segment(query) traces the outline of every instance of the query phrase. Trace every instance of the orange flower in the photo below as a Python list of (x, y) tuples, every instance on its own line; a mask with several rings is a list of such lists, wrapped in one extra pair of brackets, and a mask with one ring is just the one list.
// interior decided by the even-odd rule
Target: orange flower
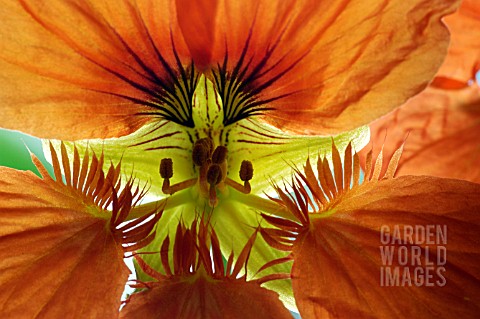
[[(129, 298), (119, 316), (216, 317), (288, 316), (273, 289), (292, 310), (292, 286), (300, 314), (306, 318), (321, 315), (336, 317), (412, 316), (471, 315), (478, 312), (479, 273), (475, 263), (480, 241), (477, 237), (480, 185), (463, 181), (421, 177), (392, 178), (402, 151), (395, 152), (384, 177), (380, 155), (372, 170), (371, 154), (367, 161), (366, 182), (360, 185), (359, 151), (369, 138), (364, 125), (389, 112), (425, 88), (438, 69), (447, 49), (448, 33), (441, 19), (454, 11), (459, 1), (431, 0), (294, 1), (126, 0), (117, 1), (53, 0), (46, 5), (34, 0), (17, 0), (1, 5), (0, 54), (2, 115), (0, 126), (62, 141), (52, 141), (45, 150), (51, 157), (56, 177), (53, 181), (34, 157), (43, 178), (0, 167), (0, 245), (9, 249), (0, 250), (0, 307), (9, 318), (25, 312), (27, 317), (118, 317), (121, 292), (128, 275), (121, 258), (136, 255), (137, 291)], [(375, 279), (384, 259), (378, 253), (381, 228), (412, 223), (420, 227), (441, 223), (451, 231), (446, 289), (396, 287), (386, 298)], [(325, 154), (314, 171), (308, 161), (303, 174), (290, 166), (303, 162), (311, 150)], [(294, 170), (298, 171), (292, 181), (292, 194), (275, 186)], [(132, 175), (147, 186), (151, 202), (139, 204), (146, 192), (133, 186)], [(465, 311), (445, 308), (447, 296)], [(123, 163), (104, 168), (104, 155), (113, 163)], [(265, 196), (275, 187), (280, 199)], [(267, 222), (277, 227), (268, 229), (259, 225)], [(103, 154), (100, 158), (88, 155), (92, 151)], [(423, 259), (427, 247), (419, 245)], [(338, 148), (345, 149), (343, 162)], [(174, 233), (174, 246), (168, 238)]]

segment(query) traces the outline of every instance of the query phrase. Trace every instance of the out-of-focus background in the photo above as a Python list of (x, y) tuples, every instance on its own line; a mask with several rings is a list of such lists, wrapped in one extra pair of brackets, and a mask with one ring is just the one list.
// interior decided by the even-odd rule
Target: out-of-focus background
[(47, 169), (52, 173), (52, 167), (46, 160), (43, 154), (41, 140), (19, 132), (0, 129), (0, 166), (5, 166), (21, 170), (29, 170), (38, 175), (38, 171), (32, 162), (29, 151), (35, 154), (42, 162)]

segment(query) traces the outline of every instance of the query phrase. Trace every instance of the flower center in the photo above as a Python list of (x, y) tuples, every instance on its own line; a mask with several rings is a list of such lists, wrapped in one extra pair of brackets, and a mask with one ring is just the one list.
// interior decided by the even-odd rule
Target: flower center
[(163, 179), (162, 191), (166, 194), (171, 195), (178, 191), (194, 186), (198, 186), (200, 194), (205, 198), (208, 198), (209, 205), (212, 207), (216, 206), (218, 202), (217, 191), (224, 193), (227, 185), (243, 193), (248, 194), (252, 190), (249, 182), (253, 176), (253, 166), (251, 162), (244, 160), (241, 165), (239, 173), (240, 178), (243, 182), (243, 185), (235, 181), (227, 176), (227, 159), (228, 151), (226, 147), (220, 145), (215, 147), (212, 139), (208, 138), (200, 138), (194, 144), (192, 155), (192, 161), (197, 168), (198, 176), (170, 186), (170, 180), (173, 176), (173, 161), (169, 158), (165, 158), (161, 160), (160, 169), (160, 174)]

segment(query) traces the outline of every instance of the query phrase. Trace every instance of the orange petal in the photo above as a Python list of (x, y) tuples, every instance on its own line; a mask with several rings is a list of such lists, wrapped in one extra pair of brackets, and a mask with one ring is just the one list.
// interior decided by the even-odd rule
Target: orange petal
[[(359, 168), (358, 156), (349, 150), (345, 151), (343, 166), (333, 164), (334, 172), (320, 158), (318, 170), (333, 175), (351, 176), (342, 189), (314, 175), (308, 161), (304, 169), (305, 174), (297, 170), (296, 181), (292, 186), (295, 193), (277, 188), (283, 205), (291, 211), (292, 216), (305, 216), (294, 223), (296, 227), (272, 219), (267, 222), (283, 230), (272, 235), (278, 243), (293, 239), (292, 256), (294, 261), (292, 269), (292, 285), (300, 314), (305, 317), (364, 318), (474, 318), (480, 309), (480, 267), (477, 260), (480, 256), (480, 237), (478, 230), (480, 223), (480, 184), (457, 180), (428, 177), (405, 176), (398, 178), (393, 178), (402, 150), (401, 146), (389, 162), (386, 174), (381, 173), (383, 158), (381, 151), (374, 164), (369, 152), (367, 167), (371, 168), (366, 172), (363, 184), (357, 184), (354, 172)], [(318, 197), (317, 192), (334, 194), (327, 203), (323, 197)], [(345, 159), (352, 156), (352, 161)], [(339, 189), (339, 193), (332, 192)]]
[[(73, 163), (69, 163), (65, 147), (61, 144), (61, 159), (51, 145), (52, 161), (55, 179), (51, 178), (35, 156), (31, 157), (44, 179), (42, 179), (30, 172), (19, 171), (0, 166), (0, 248), (0, 306), (3, 316), (9, 318), (65, 318), (74, 313), (79, 317), (90, 318), (117, 318), (120, 300), (129, 272), (123, 261), (124, 253), (146, 245), (153, 239), (150, 233), (161, 215), (153, 212), (137, 220), (125, 221), (130, 210), (145, 193), (134, 188), (131, 180), (122, 186), (119, 181), (120, 167), (111, 166), (106, 176), (102, 173), (103, 157), (97, 158), (94, 154), (90, 163), (88, 154), (81, 161), (75, 148)], [(66, 183), (61, 182), (63, 170)], [(111, 206), (112, 212), (105, 210)]]
[(478, 35), (480, 32), (480, 3), (476, 0), (464, 0), (459, 10), (454, 14), (444, 19), (451, 31), (451, 43), (448, 52), (447, 57), (439, 71), (437, 78), (442, 79), (449, 79), (449, 81), (434, 81), (432, 85), (439, 88), (448, 89), (457, 89), (450, 84), (457, 82), (465, 85), (471, 80), (475, 81), (475, 73), (480, 70), (480, 44), (478, 41)]
[[(323, 218), (310, 214), (310, 228), (298, 238), (293, 249), (292, 283), (295, 296), (301, 315), (309, 318), (326, 311), (336, 318), (474, 318), (480, 312), (480, 268), (478, 262), (480, 255), (480, 235), (478, 231), (480, 224), (480, 185), (463, 181), (425, 177), (406, 176), (398, 178), (365, 183), (349, 191), (333, 209), (333, 215)], [(403, 243), (393, 242), (393, 235), (408, 241), (411, 229), (425, 232), (428, 242), (420, 236), (411, 235), (412, 242)], [(387, 260), (382, 260), (382, 249), (395, 248), (391, 266)], [(399, 271), (399, 282), (390, 282), (385, 273), (393, 272)], [(401, 264), (396, 253), (406, 250), (406, 265)], [(387, 240), (386, 226), (391, 237)], [(400, 234), (393, 233), (397, 226)], [(446, 250), (446, 260), (442, 257)]]
[[(177, 69), (176, 52), (185, 65), (190, 62), (185, 53), (187, 49), (181, 37), (175, 19), (175, 8), (171, 1), (144, 1), (139, 5), (126, 1), (68, 1), (52, 0), (47, 7), (33, 0), (11, 1), (0, 8), (0, 17), (2, 21), (0, 51), (0, 76), (2, 112), (0, 127), (18, 130), (46, 138), (72, 139), (117, 137), (131, 133), (155, 116), (156, 109), (149, 103), (155, 100), (154, 96), (165, 90), (160, 81), (171, 88), (173, 82), (167, 66)], [(175, 36), (175, 50), (172, 43), (170, 32)]]
[(215, 17), (217, 13), (218, 1), (216, 0), (176, 0), (177, 14), (178, 22), (188, 47), (197, 67), (204, 69), (210, 64), (212, 57), (212, 50), (215, 40)]
[(111, 232), (107, 231), (108, 219), (95, 217), (88, 213), (88, 207), (64, 193), (60, 193), (30, 172), (23, 172), (1, 167), (0, 172), (0, 240), (2, 249), (0, 251), (0, 305), (3, 317), (53, 318), (68, 317), (73, 313), (83, 318), (94, 317), (112, 318), (117, 315), (120, 304), (120, 300), (129, 272), (123, 261), (123, 251)]
[[(266, 121), (288, 131), (313, 134), (324, 133), (338, 133), (365, 124), (397, 107), (424, 88), (434, 75), (444, 57), (448, 44), (448, 31), (439, 19), (455, 9), (459, 1), (432, 1), (418, 0), (405, 2), (401, 0), (380, 1), (372, 0), (358, 2), (350, 0), (331, 2), (305, 0), (292, 2), (278, 0), (263, 2), (253, 1), (231, 2), (221, 2), (213, 11), (210, 5), (195, 14), (184, 13), (185, 25), (199, 15), (208, 21), (215, 21), (214, 44), (212, 48), (211, 25), (207, 23), (199, 24), (199, 28), (186, 38), (195, 61), (204, 61), (207, 55), (212, 55), (211, 67), (226, 66), (228, 76), (242, 78), (244, 94), (253, 94), (256, 108), (275, 108), (262, 118)], [(199, 38), (205, 42), (202, 48)]]
[(193, 318), (216, 318), (220, 316), (224, 318), (291, 318), (290, 314), (279, 300), (277, 294), (254, 283), (238, 281), (216, 281), (201, 277), (192, 282), (182, 281), (167, 281), (156, 284), (148, 291), (132, 295), (126, 306), (121, 312), (121, 318)]
[[(280, 301), (277, 294), (259, 286), (264, 282), (277, 279), (284, 279), (289, 275), (275, 274), (246, 282), (246, 274), (240, 278), (239, 271), (245, 267), (257, 234), (252, 235), (234, 263), (233, 253), (230, 254), (229, 261), (224, 266), (219, 240), (214, 230), (206, 219), (202, 218), (194, 221), (189, 230), (181, 221), (176, 230), (174, 246), (169, 248), (170, 240), (168, 235), (162, 245), (162, 252), (160, 256), (164, 270), (164, 274), (158, 272), (145, 263), (140, 257), (136, 256), (140, 268), (148, 275), (158, 281), (136, 286), (140, 288), (148, 287), (148, 290), (131, 295), (121, 313), (121, 318), (216, 318), (220, 316), (224, 318), (291, 318), (290, 314)], [(168, 251), (172, 251), (173, 260), (168, 260), (169, 256)]]
[(430, 86), (449, 90), (457, 90), (467, 88), (469, 84), (467, 82), (453, 79), (451, 78), (439, 75), (440, 76), (436, 76), (430, 84)]
[[(478, 164), (480, 157), (480, 151), (478, 137), (480, 133), (480, 113), (478, 107), (480, 103), (480, 91), (476, 85), (466, 89), (457, 91), (443, 91), (431, 88), (417, 96), (397, 110), (371, 124), (371, 145), (366, 147), (361, 153), (363, 159), (367, 151), (373, 148), (374, 154), (378, 153), (383, 144), (384, 155), (388, 158), (392, 155), (396, 148), (405, 141), (404, 153), (399, 163), (398, 175), (429, 175), (469, 180), (475, 182), (480, 182), (480, 168)], [(385, 164), (382, 171), (386, 170)]]

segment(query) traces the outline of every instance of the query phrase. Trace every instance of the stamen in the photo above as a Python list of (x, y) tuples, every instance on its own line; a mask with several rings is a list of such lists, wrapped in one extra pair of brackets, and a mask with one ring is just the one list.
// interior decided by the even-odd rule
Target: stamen
[(209, 138), (203, 138), (198, 140), (197, 140), (194, 145), (192, 153), (192, 159), (195, 165), (200, 166), (204, 165), (210, 158), (212, 154), (213, 150), (213, 141)]
[(170, 178), (173, 177), (173, 163), (172, 159), (168, 158), (161, 159), (160, 167), (159, 171), (162, 178), (164, 179), (162, 187), (162, 191), (164, 194), (171, 195), (181, 190), (191, 187), (196, 184), (196, 179), (190, 179), (170, 186)]
[(217, 185), (222, 181), (223, 175), (221, 167), (217, 164), (213, 164), (208, 168), (207, 175), (207, 182), (211, 185), (213, 186)]
[(216, 191), (216, 185), (217, 185), (222, 181), (224, 176), (223, 177), (222, 168), (217, 164), (213, 164), (208, 168), (207, 175), (207, 181), (210, 185), (209, 190), (209, 203), (211, 207), (215, 207), (218, 202)]
[(171, 158), (165, 158), (161, 160), (160, 167), (159, 171), (162, 178), (167, 179), (171, 178), (173, 175), (173, 162)]
[(228, 151), (225, 146), (217, 146), (214, 150), (214, 143), (212, 139), (207, 137), (199, 139), (194, 144), (192, 154), (192, 162), (199, 168), (197, 177), (174, 185), (170, 185), (170, 179), (173, 175), (173, 163), (171, 159), (167, 158), (162, 159), (160, 165), (160, 176), (164, 179), (162, 190), (165, 194), (171, 195), (178, 191), (195, 185), (198, 180), (198, 185), (201, 195), (209, 198), (209, 205), (213, 207), (218, 204), (217, 190), (223, 193), (227, 184), (243, 194), (249, 194), (251, 191), (251, 186), (249, 182), (253, 176), (253, 164), (249, 161), (243, 161), (239, 172), (240, 178), (243, 182), (243, 185), (227, 177), (227, 161)]
[(204, 146), (204, 145), (199, 144), (195, 144), (195, 145), (192, 152), (192, 157), (193, 163), (197, 166), (201, 166), (205, 164), (209, 158), (209, 155), (207, 150)]
[(251, 186), (249, 182), (253, 177), (253, 166), (251, 162), (249, 161), (244, 160), (242, 162), (239, 174), (240, 179), (244, 182), (244, 189), (246, 193), (250, 193), (251, 189)]
[(247, 182), (253, 178), (253, 166), (251, 162), (246, 160), (245, 160), (243, 161), (242, 161), (240, 170), (239, 175), (241, 180), (245, 182)]
[(225, 183), (236, 190), (245, 194), (249, 194), (251, 191), (251, 186), (249, 182), (253, 177), (253, 166), (251, 162), (250, 161), (244, 160), (241, 165), (239, 173), (240, 178), (244, 183), (243, 185), (229, 178), (225, 179)]
[(202, 138), (198, 140), (197, 143), (200, 143), (205, 146), (208, 150), (208, 155), (210, 156), (214, 150), (214, 143), (212, 139), (210, 138)]
[(161, 160), (160, 167), (159, 171), (162, 178), (164, 179), (162, 187), (162, 191), (166, 194), (170, 193), (169, 192), (170, 186), (170, 180), (169, 180), (173, 175), (173, 162), (171, 158), (165, 158)]
[(225, 162), (226, 160), (228, 151), (226, 147), (222, 146), (218, 146), (215, 150), (212, 155), (212, 162), (216, 164), (221, 164)]

